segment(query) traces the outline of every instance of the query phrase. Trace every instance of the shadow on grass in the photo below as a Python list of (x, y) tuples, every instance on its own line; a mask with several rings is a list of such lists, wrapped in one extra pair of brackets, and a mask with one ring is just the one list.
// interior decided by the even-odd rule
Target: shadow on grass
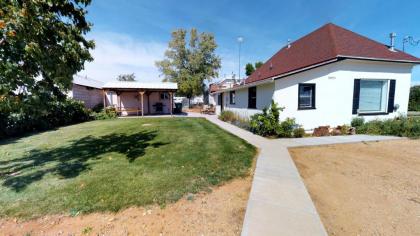
[(10, 188), (16, 191), (20, 191), (32, 183), (41, 180), (47, 174), (51, 173), (59, 176), (63, 178), (73, 178), (79, 175), (80, 173), (89, 169), (88, 160), (93, 160), (100, 159), (102, 154), (114, 152), (124, 154), (129, 162), (132, 162), (145, 154), (145, 149), (150, 146), (156, 148), (168, 144), (160, 142), (152, 142), (157, 135), (157, 131), (142, 131), (137, 133), (129, 135), (123, 134), (112, 134), (98, 137), (88, 136), (82, 138), (74, 141), (67, 145), (53, 149), (49, 149), (45, 150), (35, 149), (31, 151), (24, 157), (0, 162), (0, 181), (4, 181), (2, 185)]

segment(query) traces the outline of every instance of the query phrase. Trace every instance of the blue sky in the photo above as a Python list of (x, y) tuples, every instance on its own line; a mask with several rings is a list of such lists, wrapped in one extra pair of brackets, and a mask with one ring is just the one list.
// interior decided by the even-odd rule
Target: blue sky
[[(154, 65), (155, 61), (163, 58), (163, 54), (170, 39), (170, 32), (179, 28), (196, 28), (200, 31), (210, 32), (214, 34), (218, 45), (217, 53), (222, 59), (222, 67), (220, 71), (220, 77), (233, 73), (238, 74), (238, 45), (236, 40), (238, 36), (243, 36), (241, 64), (243, 68), (246, 62), (265, 61), (282, 47), (288, 39), (295, 40), (329, 22), (336, 24), (383, 43), (389, 44), (389, 32), (397, 32), (396, 47), (402, 49), (402, 38), (408, 34), (420, 40), (420, 1), (416, 0), (400, 1), (386, 0), (344, 1), (340, 0), (330, 1), (227, 1), (155, 0), (148, 1), (128, 0), (93, 0), (92, 5), (88, 7), (88, 20), (94, 24), (93, 29), (88, 36), (96, 41), (97, 46), (93, 53), (95, 61), (86, 65), (86, 69), (79, 74), (96, 79), (106, 81), (114, 80), (119, 73), (135, 73), (139, 81), (160, 81), (159, 73)], [(406, 51), (420, 58), (420, 46), (406, 46)], [(420, 82), (420, 65), (413, 72), (413, 80)]]

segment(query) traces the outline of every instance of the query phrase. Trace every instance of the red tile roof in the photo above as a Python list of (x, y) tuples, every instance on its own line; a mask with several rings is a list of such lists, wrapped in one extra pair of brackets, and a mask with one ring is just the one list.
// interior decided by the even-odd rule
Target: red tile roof
[(209, 85), (209, 89), (210, 93), (218, 91), (220, 88), (218, 84), (214, 83)]
[(285, 74), (314, 65), (340, 58), (367, 58), (379, 60), (396, 61), (408, 61), (420, 63), (420, 59), (398, 50), (394, 51), (389, 50), (388, 46), (365, 37), (331, 23), (329, 23), (292, 43), (290, 49), (286, 46), (279, 51), (247, 78), (245, 83), (250, 83)]

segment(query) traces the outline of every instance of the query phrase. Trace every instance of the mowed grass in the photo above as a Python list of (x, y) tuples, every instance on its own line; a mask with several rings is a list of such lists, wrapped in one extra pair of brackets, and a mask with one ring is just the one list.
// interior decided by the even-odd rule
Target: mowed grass
[(201, 118), (146, 118), (144, 119), (121, 119), (89, 122), (61, 128), (57, 130), (35, 134), (27, 137), (0, 142), (0, 217), (12, 217), (31, 218), (51, 214), (66, 214), (87, 213), (97, 211), (115, 211), (132, 206), (142, 206), (150, 204), (164, 204), (176, 201), (188, 193), (195, 193), (208, 190), (210, 186), (217, 185), (234, 178), (248, 175), (256, 152), (253, 146)]

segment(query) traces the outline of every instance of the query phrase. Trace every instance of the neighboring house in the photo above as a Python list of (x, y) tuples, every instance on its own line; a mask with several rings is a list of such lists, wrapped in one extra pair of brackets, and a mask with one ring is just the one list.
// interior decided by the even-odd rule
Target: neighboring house
[(74, 99), (84, 102), (86, 107), (91, 109), (97, 105), (103, 103), (103, 94), (102, 87), (104, 84), (103, 82), (95, 80), (89, 78), (76, 75), (73, 79), (72, 89), (69, 91), (68, 96)]
[(121, 115), (136, 115), (171, 114), (173, 110), (173, 95), (177, 90), (177, 84), (164, 82), (158, 83), (123, 82), (108, 82), (106, 83), (83, 77), (76, 76), (73, 81), (72, 89), (69, 93), (68, 96), (84, 102), (87, 108), (92, 108), (99, 104), (103, 104), (107, 107), (111, 106), (116, 108)]
[(385, 45), (330, 23), (284, 47), (273, 56), (245, 80), (245, 84), (227, 89), (218, 89), (212, 92), (213, 96), (217, 94), (217, 114), (222, 110), (231, 110), (242, 116), (249, 116), (261, 111), (265, 107), (269, 106), (272, 99), (285, 109), (280, 113), (280, 119), (292, 117), (307, 130), (323, 125), (334, 125), (349, 124), (353, 117), (363, 117), (367, 120), (379, 118), (388, 118), (407, 113), (412, 66), (420, 63), (420, 59), (396, 49), (392, 46)]
[(208, 103), (211, 105), (216, 105), (217, 103), (217, 98), (218, 94), (216, 93), (215, 92), (219, 90), (223, 90), (232, 88), (241, 84), (242, 81), (238, 81), (234, 79), (234, 75), (232, 75), (231, 78), (226, 78), (219, 82), (210, 84), (209, 87), (209, 92), (210, 92), (208, 96), (209, 98)]

